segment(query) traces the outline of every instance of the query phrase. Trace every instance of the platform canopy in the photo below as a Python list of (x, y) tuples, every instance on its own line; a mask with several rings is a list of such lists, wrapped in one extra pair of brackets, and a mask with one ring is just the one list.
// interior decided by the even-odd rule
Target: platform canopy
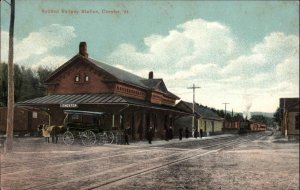
[(32, 99), (17, 103), (17, 106), (34, 107), (46, 107), (52, 105), (58, 105), (62, 108), (76, 108), (80, 105), (124, 105), (141, 107), (146, 108), (171, 111), (184, 114), (190, 114), (178, 109), (174, 106), (161, 105), (155, 104), (145, 101), (113, 94), (69, 94), (65, 95), (49, 95)]

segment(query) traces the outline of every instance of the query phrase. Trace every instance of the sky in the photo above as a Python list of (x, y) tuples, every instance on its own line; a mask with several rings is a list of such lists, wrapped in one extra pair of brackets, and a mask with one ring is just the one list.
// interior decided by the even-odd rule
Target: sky
[[(77, 53), (79, 42), (87, 41), (89, 56), (96, 59), (146, 78), (149, 71), (154, 71), (154, 78), (163, 78), (168, 89), (183, 100), (192, 102), (192, 90), (186, 88), (194, 84), (202, 88), (197, 89), (195, 99), (198, 103), (219, 109), (224, 109), (224, 102), (228, 103), (227, 110), (238, 112), (253, 111), (274, 112), (279, 105), (279, 97), (299, 97), (299, 3), (295, 1), (148, 1), (116, 1), (76, 0), (72, 1), (64, 0), (16, 0), (15, 35), (14, 43), (15, 47), (14, 63), (35, 69), (40, 66), (56, 68), (64, 63)], [(7, 63), (10, 8), (8, 4), (1, 1), (1, 61)]]

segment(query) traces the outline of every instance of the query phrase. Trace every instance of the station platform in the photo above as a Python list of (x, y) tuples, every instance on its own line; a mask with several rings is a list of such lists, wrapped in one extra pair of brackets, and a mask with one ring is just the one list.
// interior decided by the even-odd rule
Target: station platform
[(128, 146), (145, 147), (158, 146), (169, 145), (174, 144), (187, 142), (194, 141), (201, 141), (210, 140), (217, 139), (215, 140), (222, 138), (227, 138), (237, 136), (236, 134), (223, 134), (221, 135), (217, 135), (205, 137), (199, 138), (201, 137), (196, 138), (192, 137), (187, 138), (183, 137), (182, 140), (179, 140), (179, 138), (174, 138), (168, 141), (164, 140), (153, 140), (151, 144), (149, 144), (149, 142), (145, 140), (141, 141), (137, 141), (129, 142), (129, 145), (125, 145), (124, 146)]
[[(164, 140), (153, 140), (151, 145), (146, 140), (140, 141), (129, 141), (129, 145), (111, 143), (113, 144), (97, 144), (90, 146), (83, 146), (80, 142), (76, 142), (71, 145), (65, 145), (62, 141), (60, 137), (57, 144), (53, 144), (50, 139), (50, 143), (46, 143), (44, 137), (22, 137), (14, 138), (14, 152), (24, 152), (22, 153), (29, 152), (46, 152), (50, 153), (50, 152), (54, 153), (67, 151), (82, 151), (87, 152), (91, 150), (99, 149), (122, 148), (120, 149), (127, 148), (141, 148), (165, 146), (175, 144), (196, 141), (216, 140), (224, 138), (228, 138), (238, 136), (234, 134), (221, 134), (223, 135), (218, 135), (199, 138), (194, 138), (192, 137), (188, 138), (184, 138), (180, 141), (178, 138), (174, 138), (168, 141)], [(1, 138), (0, 146), (1, 152), (3, 152), (4, 146), (4, 138)]]

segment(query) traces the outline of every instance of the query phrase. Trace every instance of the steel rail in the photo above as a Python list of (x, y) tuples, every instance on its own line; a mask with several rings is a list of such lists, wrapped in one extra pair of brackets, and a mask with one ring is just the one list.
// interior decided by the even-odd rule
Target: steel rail
[[(246, 142), (252, 141), (262, 137), (263, 135), (257, 135), (249, 137), (250, 135), (245, 139), (241, 137), (233, 140), (232, 140), (221, 143), (218, 143), (207, 147), (214, 147), (221, 146), (220, 148), (216, 150), (212, 150), (199, 154), (188, 156), (174, 160), (166, 162), (166, 163), (156, 166), (133, 172), (129, 174), (108, 180), (102, 182), (97, 184), (93, 184), (95, 185), (84, 189), (93, 189), (106, 186), (107, 185), (129, 178), (144, 174), (170, 165), (175, 164), (191, 159), (208, 154), (208, 152), (210, 153), (219, 151), (228, 147), (229, 147), (245, 143)], [(26, 188), (29, 189), (33, 189), (31, 188), (38, 189), (51, 189), (55, 188), (55, 186), (59, 185), (68, 184), (68, 183), (80, 181), (85, 179), (89, 179), (90, 177), (94, 177), (102, 175), (106, 173), (113, 172), (111, 171), (107, 171), (103, 172), (99, 172), (91, 175), (80, 177), (73, 179), (61, 182), (44, 184), (37, 186)], [(189, 150), (187, 151), (177, 152), (173, 154), (166, 156), (155, 158), (150, 161), (161, 159), (168, 158), (177, 154), (185, 154), (189, 152), (196, 152), (200, 150), (204, 150), (202, 146), (201, 148)], [(128, 165), (129, 167), (136, 166), (140, 164), (145, 164), (148, 162), (147, 161), (136, 164), (132, 164)], [(117, 167), (116, 170), (118, 170)]]
[[(225, 148), (233, 145), (231, 144), (238, 145), (243, 144), (243, 143), (255, 140), (256, 139), (263, 137), (261, 136), (257, 137), (254, 137), (254, 139), (250, 138), (250, 139), (240, 141), (236, 143), (229, 143), (224, 145), (220, 148), (215, 150), (211, 150), (204, 153), (191, 156), (189, 156), (172, 161), (166, 163), (161, 165), (150, 168), (140, 171), (135, 172), (135, 173), (119, 177), (119, 178), (109, 180), (105, 182), (103, 182), (99, 185), (95, 185), (94, 187), (85, 188), (83, 189), (90, 190), (102, 187), (100, 188), (102, 188), (108, 185), (121, 181), (126, 179), (135, 177), (141, 175), (157, 170), (161, 169), (168, 166), (176, 164), (192, 159), (203, 156), (208, 154), (213, 153), (220, 151)], [(229, 144), (229, 146), (227, 145)]]

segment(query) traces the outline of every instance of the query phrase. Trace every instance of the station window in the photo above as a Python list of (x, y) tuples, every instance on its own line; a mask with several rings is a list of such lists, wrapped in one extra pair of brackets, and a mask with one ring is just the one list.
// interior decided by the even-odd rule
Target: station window
[(79, 82), (80, 80), (80, 76), (78, 75), (76, 75), (74, 79), (75, 82)]
[(89, 76), (87, 75), (85, 75), (84, 81), (87, 82), (89, 81)]
[(37, 118), (37, 112), (32, 112), (32, 118)]

